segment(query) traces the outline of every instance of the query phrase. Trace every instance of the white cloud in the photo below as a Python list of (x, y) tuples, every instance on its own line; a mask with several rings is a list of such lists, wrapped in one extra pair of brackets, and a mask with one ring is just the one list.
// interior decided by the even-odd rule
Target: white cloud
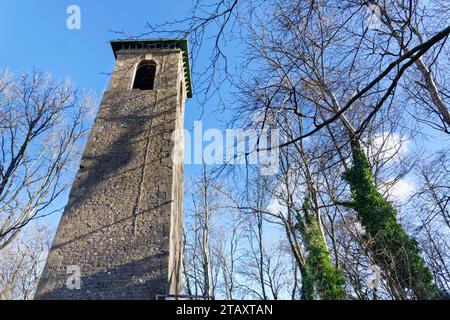
[[(417, 186), (415, 182), (409, 178), (405, 178), (398, 181), (393, 185), (389, 181), (381, 187), (382, 192), (387, 194), (389, 200), (396, 201), (400, 201), (402, 202), (407, 200), (415, 191)], [(389, 185), (389, 190), (388, 188)]]
[(415, 191), (416, 187), (414, 182), (410, 180), (404, 179), (399, 181), (393, 186), (393, 187), (390, 192), (392, 196), (398, 198), (402, 200), (404, 200), (411, 195)]
[[(280, 214), (285, 215), (287, 214), (287, 207), (284, 201), (288, 192), (285, 184), (281, 180), (274, 191), (274, 194), (271, 199), (266, 209), (273, 214), (278, 215)], [(295, 192), (293, 192), (291, 201), (293, 201), (295, 206), (301, 207), (303, 203), (306, 191), (306, 187), (304, 183), (299, 182), (296, 170), (291, 165), (291, 172), (288, 178), (289, 182), (290, 188), (295, 188)]]
[(282, 205), (278, 199), (274, 197), (272, 197), (266, 209), (269, 212), (275, 215), (279, 215), (280, 213), (283, 215), (285, 215), (286, 211), (287, 211), (286, 206)]
[(384, 132), (377, 135), (370, 143), (370, 153), (373, 154), (381, 153), (381, 159), (385, 159), (389, 162), (398, 162), (399, 160), (410, 152), (410, 141), (406, 140), (406, 138), (402, 136), (398, 133), (392, 133)]

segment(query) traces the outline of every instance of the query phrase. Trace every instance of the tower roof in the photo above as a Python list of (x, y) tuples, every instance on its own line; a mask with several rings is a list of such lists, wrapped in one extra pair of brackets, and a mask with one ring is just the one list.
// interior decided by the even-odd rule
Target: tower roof
[(183, 58), (184, 71), (187, 97), (192, 98), (192, 91), (191, 76), (189, 58), (188, 43), (187, 39), (128, 39), (126, 40), (114, 40), (110, 41), (114, 54), (115, 58), (117, 58), (117, 52), (120, 51), (147, 50), (145, 49), (181, 49)]

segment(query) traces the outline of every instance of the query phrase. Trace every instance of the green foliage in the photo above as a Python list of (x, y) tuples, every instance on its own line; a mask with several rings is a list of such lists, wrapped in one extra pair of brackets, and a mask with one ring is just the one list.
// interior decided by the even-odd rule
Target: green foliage
[(303, 295), (305, 299), (314, 299), (314, 287), (321, 299), (332, 300), (339, 300), (348, 298), (343, 288), (345, 280), (341, 272), (335, 268), (330, 258), (329, 253), (324, 240), (319, 226), (314, 215), (310, 213), (309, 206), (310, 208), (309, 199), (306, 199), (303, 205), (304, 218), (296, 217), (299, 221), (299, 229), (304, 241), (305, 247), (307, 254), (305, 269), (301, 270), (302, 275)]
[(433, 283), (431, 274), (420, 255), (418, 243), (408, 236), (396, 219), (396, 210), (390, 203), (383, 198), (376, 188), (368, 159), (357, 143), (352, 143), (353, 165), (344, 175), (344, 179), (349, 183), (354, 200), (349, 204), (357, 213), (361, 223), (366, 231), (366, 235), (371, 252), (376, 263), (388, 276), (392, 280), (403, 289), (407, 289), (418, 299), (430, 299), (438, 296), (438, 289)]
[(302, 299), (307, 300), (313, 300), (315, 299), (314, 286), (314, 281), (313, 281), (311, 272), (309, 270), (306, 265), (305, 266), (301, 266), (300, 269), (302, 280)]

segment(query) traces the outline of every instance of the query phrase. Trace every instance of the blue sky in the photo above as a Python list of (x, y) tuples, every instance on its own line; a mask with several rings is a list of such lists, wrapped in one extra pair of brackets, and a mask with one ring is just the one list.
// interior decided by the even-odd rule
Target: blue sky
[[(192, 1), (170, 0), (161, 1), (155, 0), (130, 0), (126, 1), (86, 0), (40, 0), (25, 0), (11, 1), (2, 0), (0, 4), (0, 28), (2, 43), (0, 53), (0, 69), (6, 69), (17, 72), (31, 70), (35, 68), (45, 72), (49, 72), (56, 78), (70, 77), (80, 89), (93, 90), (100, 96), (108, 85), (109, 75), (114, 65), (114, 57), (108, 41), (120, 37), (110, 30), (122, 30), (130, 34), (137, 34), (146, 31), (145, 23), (157, 24), (186, 16)], [(185, 127), (190, 130), (197, 119), (202, 116), (204, 130), (224, 125), (216, 118), (227, 119), (225, 114), (214, 115), (215, 108), (214, 101), (210, 102), (204, 115), (195, 98), (187, 101)], [(69, 5), (78, 5), (81, 10), (81, 30), (69, 30), (66, 26), (66, 21), (69, 16), (66, 11)], [(186, 165), (187, 178), (197, 173), (201, 166)], [(448, 141), (440, 136), (437, 144), (428, 144), (428, 148), (439, 147)], [(208, 61), (209, 53), (204, 50), (199, 58), (205, 65)], [(431, 134), (437, 134), (429, 130), (425, 130)], [(195, 76), (194, 78), (194, 96), (195, 94)], [(196, 66), (202, 68), (201, 64)]]
[[(0, 1), (0, 27), (2, 31), (2, 49), (0, 53), (0, 59), (2, 67), (7, 67), (13, 70), (28, 70), (34, 67), (50, 72), (56, 77), (70, 76), (77, 84), (81, 88), (95, 89), (101, 91), (106, 88), (109, 78), (102, 72), (110, 72), (114, 64), (114, 59), (108, 41), (118, 37), (109, 30), (124, 30), (132, 33), (145, 31), (145, 22), (158, 23), (182, 15), (187, 10), (189, 2), (172, 0), (160, 1), (111, 1), (101, 0), (93, 1), (79, 0), (75, 1), (47, 0), (40, 1), (30, 0)], [(67, 7), (72, 4), (78, 5), (81, 10), (81, 30), (70, 30), (66, 28), (66, 21), (69, 16), (66, 12)]]
[[(21, 0), (17, 1), (0, 1), (0, 28), (2, 43), (0, 53), (0, 69), (8, 69), (15, 72), (26, 71), (36, 68), (42, 71), (51, 73), (54, 78), (60, 79), (69, 76), (76, 84), (79, 89), (94, 90), (100, 96), (110, 82), (108, 73), (112, 71), (114, 64), (114, 58), (109, 41), (121, 37), (110, 30), (122, 30), (131, 34), (136, 34), (147, 31), (145, 27), (147, 22), (156, 24), (185, 16), (191, 5), (191, 1), (169, 0), (162, 1), (152, 0), (139, 0), (117, 1), (95, 0), (97, 1), (77, 0), (68, 1), (60, 0)], [(81, 10), (81, 30), (69, 30), (66, 26), (66, 21), (69, 16), (66, 12), (67, 8), (73, 4), (79, 6)], [(193, 125), (193, 121), (201, 115), (200, 109), (195, 105), (195, 98), (187, 101), (186, 123)], [(209, 121), (215, 121), (213, 116)]]
[[(44, 72), (48, 72), (56, 79), (70, 77), (79, 89), (96, 92), (99, 99), (109, 83), (109, 74), (112, 70), (115, 62), (109, 41), (120, 37), (113, 30), (136, 34), (146, 31), (146, 22), (156, 24), (185, 16), (191, 5), (191, 1), (169, 0), (160, 1), (150, 0), (109, 1), (103, 0), (74, 0), (70, 1), (60, 0), (20, 0), (18, 1), (0, 1), (0, 28), (2, 43), (0, 53), (0, 70), (7, 69), (14, 72), (30, 71), (34, 68)], [(214, 115), (214, 106), (204, 114), (194, 98), (187, 101), (185, 127), (191, 129), (195, 120), (202, 116), (204, 129), (221, 126)], [(65, 26), (69, 15), (66, 11), (70, 5), (78, 5), (81, 10), (81, 30), (70, 30)], [(188, 177), (194, 175), (201, 166), (186, 165), (186, 173)], [(59, 220), (59, 216), (54, 216), (50, 219), (53, 225)], [(64, 205), (66, 196), (58, 204)], [(204, 59), (208, 58), (207, 52)]]

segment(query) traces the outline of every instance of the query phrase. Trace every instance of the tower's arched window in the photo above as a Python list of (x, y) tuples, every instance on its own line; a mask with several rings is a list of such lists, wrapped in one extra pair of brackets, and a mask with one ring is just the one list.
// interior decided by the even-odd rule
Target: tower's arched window
[(156, 70), (156, 63), (152, 61), (142, 61), (137, 68), (136, 73), (133, 84), (133, 89), (146, 90), (153, 90), (154, 86), (154, 82)]

